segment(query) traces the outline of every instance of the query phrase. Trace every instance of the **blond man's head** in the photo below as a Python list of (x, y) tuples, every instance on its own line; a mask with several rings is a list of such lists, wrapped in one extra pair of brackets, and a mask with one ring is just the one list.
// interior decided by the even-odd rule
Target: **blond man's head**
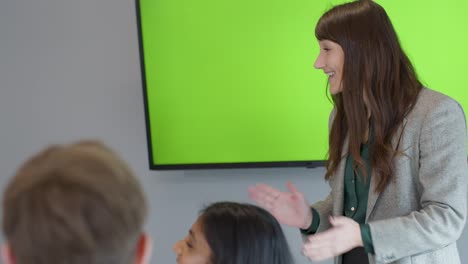
[(5, 190), (3, 201), (3, 231), (8, 244), (3, 251), (4, 261), (9, 263), (26, 264), (32, 263), (39, 264), (61, 263), (118, 264), (143, 263), (148, 258), (140, 253), (148, 252), (150, 241), (143, 231), (143, 227), (147, 214), (146, 200), (140, 185), (129, 167), (111, 150), (97, 141), (82, 141), (74, 144), (51, 146), (30, 158), (19, 169)]

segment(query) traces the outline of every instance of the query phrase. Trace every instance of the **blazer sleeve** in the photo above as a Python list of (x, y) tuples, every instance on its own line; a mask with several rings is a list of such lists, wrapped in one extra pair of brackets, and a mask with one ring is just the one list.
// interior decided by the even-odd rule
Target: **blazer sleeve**
[(467, 181), (468, 175), (467, 152), (467, 131), (465, 115), (460, 105), (451, 99), (446, 99), (433, 106), (426, 115), (422, 123), (420, 134), (419, 157), (419, 171), (417, 176), (407, 175), (409, 177), (415, 177), (420, 188), (419, 201), (420, 209), (404, 216), (369, 222), (375, 253), (376, 260), (385, 263), (389, 263), (401, 258), (441, 248), (456, 241), (460, 236), (466, 221), (467, 207)]
[(328, 219), (328, 216), (332, 214), (333, 202), (332, 194), (330, 193), (326, 198), (325, 200), (319, 201), (313, 204), (311, 207), (318, 213), (320, 221), (318, 228), (316, 232), (321, 232), (329, 228), (330, 227)]
[[(329, 228), (330, 226), (328, 219), (328, 216), (332, 214), (333, 202), (332, 194), (330, 193), (324, 200), (320, 201), (317, 202), (310, 206), (312, 207), (318, 215), (320, 220), (318, 228), (315, 232), (321, 232)], [(301, 232), (303, 242), (307, 241), (307, 237), (310, 235), (306, 233), (308, 232)]]

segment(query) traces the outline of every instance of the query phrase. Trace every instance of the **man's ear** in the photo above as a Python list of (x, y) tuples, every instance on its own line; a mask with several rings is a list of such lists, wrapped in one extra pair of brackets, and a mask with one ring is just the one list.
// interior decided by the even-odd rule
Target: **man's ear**
[[(148, 234), (144, 233), (142, 233), (139, 238), (137, 242), (136, 254), (135, 259), (135, 264), (148, 264), (150, 263), (150, 259), (152, 255), (153, 245), (153, 243), (151, 239)], [(6, 263), (9, 264), (13, 264), (11, 263)]]
[(1, 247), (1, 249), (2, 263), (7, 264), (14, 264), (16, 263), (11, 248), (8, 243), (4, 243)]

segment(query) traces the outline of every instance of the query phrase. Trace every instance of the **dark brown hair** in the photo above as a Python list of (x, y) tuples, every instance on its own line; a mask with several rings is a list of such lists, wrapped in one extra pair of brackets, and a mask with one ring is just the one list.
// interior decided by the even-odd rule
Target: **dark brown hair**
[(16, 262), (20, 264), (80, 263), (95, 264), (128, 264), (133, 262), (137, 245), (147, 213), (146, 201), (141, 188), (128, 166), (109, 149), (100, 143), (92, 141), (88, 141), (66, 146), (52, 146), (34, 156), (21, 166), (7, 187), (3, 199), (3, 230)]
[[(326, 179), (330, 179), (336, 170), (342, 158), (349, 154), (353, 156), (358, 167), (365, 173), (364, 162), (360, 154), (360, 147), (366, 140), (366, 134), (372, 124), (373, 137), (374, 143), (371, 147), (371, 164), (378, 181), (375, 191), (380, 192), (390, 183), (394, 173), (392, 162), (395, 155), (399, 153), (398, 147), (400, 134), (396, 135), (405, 117), (411, 110), (416, 101), (422, 86), (409, 59), (401, 48), (397, 35), (385, 10), (375, 2), (368, 0), (360, 0), (335, 6), (321, 17), (316, 27), (315, 33), (318, 40), (330, 40), (340, 45), (344, 52), (344, 60), (342, 82), (342, 92), (333, 96), (334, 108), (335, 113), (329, 136), (329, 158), (326, 164), (327, 170)], [(348, 153), (342, 153), (346, 137), (350, 140)], [(398, 144), (394, 147), (391, 142), (396, 137)], [(364, 100), (366, 96), (367, 106)]]

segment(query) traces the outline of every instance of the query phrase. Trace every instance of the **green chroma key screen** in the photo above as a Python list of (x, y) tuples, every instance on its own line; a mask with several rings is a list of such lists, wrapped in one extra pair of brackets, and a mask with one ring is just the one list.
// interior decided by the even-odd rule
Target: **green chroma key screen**
[[(328, 138), (328, 118), (332, 105), (326, 96), (326, 77), (321, 70), (314, 70), (313, 64), (319, 50), (314, 34), (315, 25), (321, 15), (333, 5), (344, 1), (285, 0), (137, 0), (137, 7), (150, 165), (151, 169), (175, 169), (221, 167), (308, 166), (320, 165), (327, 158)], [(455, 98), (468, 111), (467, 67), (468, 55), (468, 2), (461, 0), (414, 0), (408, 1), (382, 0), (377, 2), (386, 9), (398, 33), (402, 46), (412, 61), (424, 85)]]

